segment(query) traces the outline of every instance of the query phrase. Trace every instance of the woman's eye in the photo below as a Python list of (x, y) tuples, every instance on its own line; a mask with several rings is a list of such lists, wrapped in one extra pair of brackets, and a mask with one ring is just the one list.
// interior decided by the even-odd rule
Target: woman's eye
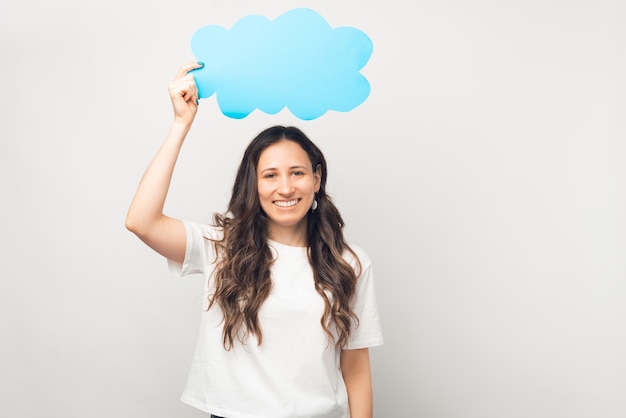
[(276, 175), (272, 173), (268, 173), (270, 174), (266, 174), (264, 177), (267, 179), (271, 179), (275, 178)]
[(301, 176), (305, 174), (301, 171), (296, 171), (292, 173), (294, 174), (293, 175), (297, 176)]

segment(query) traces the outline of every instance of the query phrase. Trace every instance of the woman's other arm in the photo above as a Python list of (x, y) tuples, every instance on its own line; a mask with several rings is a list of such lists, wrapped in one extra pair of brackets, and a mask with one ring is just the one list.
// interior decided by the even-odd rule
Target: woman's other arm
[(348, 395), (350, 414), (351, 418), (373, 418), (373, 398), (369, 355), (369, 351), (366, 347), (361, 349), (347, 350), (343, 350), (341, 354), (341, 367), (344, 381), (346, 385)]
[(146, 244), (160, 254), (171, 260), (179, 263), (183, 263), (186, 247), (186, 236), (184, 227), (181, 221), (167, 216), (162, 212), (174, 169), (181, 147), (194, 119), (198, 104), (198, 93), (194, 78), (188, 71), (203, 67), (196, 62), (181, 66), (176, 77), (168, 86), (174, 113), (174, 120), (167, 136), (160, 148), (143, 175), (128, 211), (125, 224), (128, 229), (135, 234)]

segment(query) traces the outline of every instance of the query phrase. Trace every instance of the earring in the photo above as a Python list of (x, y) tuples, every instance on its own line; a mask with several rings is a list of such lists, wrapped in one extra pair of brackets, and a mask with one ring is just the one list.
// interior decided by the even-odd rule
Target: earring
[(314, 200), (311, 207), (311, 211), (313, 212), (317, 209), (318, 205), (318, 203), (316, 199), (314, 199)]

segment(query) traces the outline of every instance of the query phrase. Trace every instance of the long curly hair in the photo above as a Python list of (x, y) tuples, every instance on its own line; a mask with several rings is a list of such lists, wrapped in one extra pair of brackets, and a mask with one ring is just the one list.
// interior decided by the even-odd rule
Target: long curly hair
[[(354, 296), (357, 278), (361, 272), (361, 265), (357, 255), (348, 245), (343, 234), (344, 222), (337, 208), (326, 193), (327, 169), (326, 161), (320, 149), (297, 127), (273, 126), (259, 133), (246, 148), (236, 176), (227, 212), (213, 214), (213, 224), (223, 230), (223, 238), (213, 241), (218, 256), (214, 272), (215, 292), (209, 296), (208, 310), (216, 303), (223, 311), (223, 345), (226, 350), (230, 350), (238, 339), (242, 344), (251, 333), (257, 338), (258, 344), (262, 344), (262, 330), (258, 315), (259, 309), (270, 293), (272, 285), (271, 269), (274, 259), (268, 244), (268, 218), (262, 209), (259, 201), (257, 185), (257, 166), (261, 153), (269, 146), (283, 140), (293, 141), (301, 146), (307, 154), (314, 170), (319, 166), (321, 173), (320, 188), (316, 196), (317, 210), (308, 212), (306, 241), (308, 257), (314, 276), (315, 288), (326, 304), (320, 320), (323, 329), (330, 341), (342, 348), (347, 342), (353, 325), (358, 325), (358, 319), (350, 306)], [(354, 268), (344, 258), (347, 251), (356, 262)]]

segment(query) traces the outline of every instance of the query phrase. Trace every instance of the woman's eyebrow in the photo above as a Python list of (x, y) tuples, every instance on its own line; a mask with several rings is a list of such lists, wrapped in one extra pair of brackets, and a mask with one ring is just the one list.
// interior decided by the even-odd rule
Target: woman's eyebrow
[[(289, 166), (290, 171), (292, 169), (300, 169), (309, 170), (306, 166), (300, 165)], [(269, 168), (265, 168), (258, 172), (261, 173), (262, 173), (266, 171), (271, 171), (279, 169), (275, 167), (267, 167)]]

